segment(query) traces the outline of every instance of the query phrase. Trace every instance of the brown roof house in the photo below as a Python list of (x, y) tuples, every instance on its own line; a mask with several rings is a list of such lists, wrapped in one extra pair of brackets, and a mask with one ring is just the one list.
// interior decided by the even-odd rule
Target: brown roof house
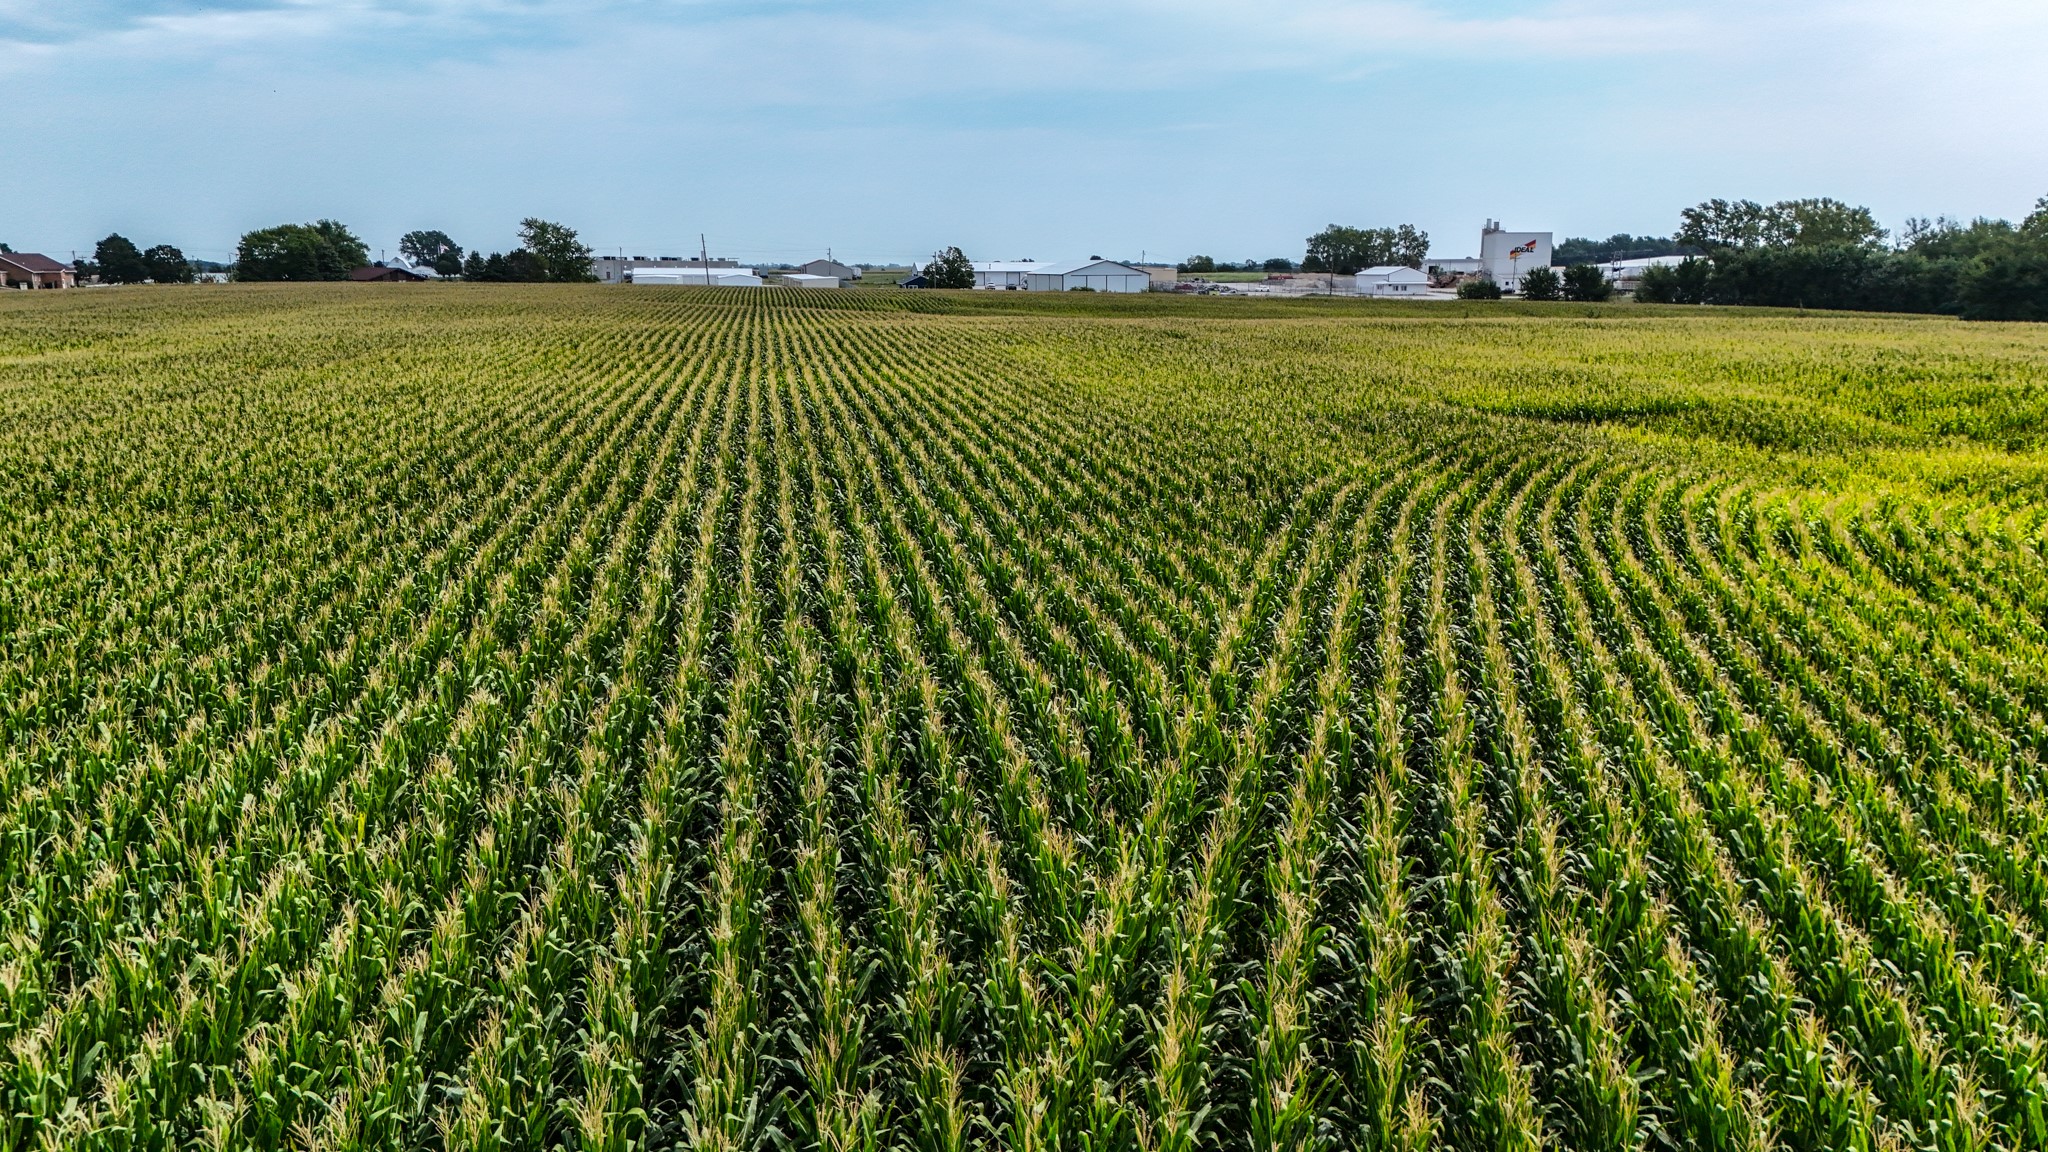
[(0, 288), (54, 289), (75, 287), (75, 268), (38, 253), (12, 253), (0, 252)]
[(348, 275), (349, 280), (357, 282), (414, 282), (425, 281), (426, 277), (403, 268), (374, 265), (354, 269)]

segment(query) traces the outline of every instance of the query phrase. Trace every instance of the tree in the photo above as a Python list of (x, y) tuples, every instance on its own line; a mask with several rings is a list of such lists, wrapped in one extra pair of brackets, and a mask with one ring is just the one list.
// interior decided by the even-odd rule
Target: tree
[(1280, 257), (1266, 259), (1262, 265), (1262, 269), (1269, 273), (1281, 273), (1294, 271), (1295, 265), (1291, 259)]
[(529, 217), (521, 222), (520, 233), (524, 248), (538, 264), (542, 271), (541, 279), (553, 282), (590, 282), (596, 279), (592, 266), (592, 249), (580, 242), (576, 231), (563, 225)]
[(2025, 234), (2005, 220), (1978, 218), (1965, 225), (1941, 216), (1935, 219), (1909, 218), (1900, 233), (1901, 250), (1930, 260), (1953, 259), (1970, 260), (2021, 242)]
[(117, 233), (106, 237), (96, 245), (93, 262), (103, 283), (126, 284), (140, 283), (150, 277), (140, 250), (128, 239)]
[(973, 288), (975, 284), (974, 268), (971, 262), (958, 247), (954, 245), (934, 254), (932, 260), (923, 271), (930, 287), (958, 289)]
[(2032, 212), (2026, 217), (2021, 226), (2020, 231), (2031, 238), (2043, 240), (2048, 240), (2048, 196), (2042, 196), (2036, 203)]
[(1793, 246), (1818, 247), (1834, 246), (1877, 247), (1888, 233), (1878, 226), (1871, 211), (1829, 197), (1781, 201), (1767, 207), (1751, 200), (1729, 201), (1714, 199), (1681, 211), (1681, 228), (1674, 240), (1712, 253), (1727, 250)]
[(450, 277), (461, 275), (463, 268), (463, 249), (444, 232), (437, 230), (410, 231), (402, 237), (399, 244), (400, 253), (415, 263), (432, 267), (439, 276)]
[(1653, 265), (1644, 269), (1635, 294), (1635, 300), (1640, 303), (1688, 304), (1705, 304), (1708, 299), (1711, 264), (1705, 260), (1688, 257), (1677, 265)]
[(2048, 321), (2048, 245), (2037, 244), (2028, 246), (2014, 246), (1976, 261), (1962, 277), (1956, 291), (1962, 316), (1969, 320)]
[(1554, 270), (1548, 267), (1537, 267), (1521, 276), (1521, 292), (1524, 298), (1533, 301), (1553, 301), (1558, 299), (1560, 294), (1560, 278)]
[(158, 284), (178, 284), (191, 283), (194, 277), (192, 269), (181, 250), (171, 245), (156, 245), (142, 253), (140, 258), (149, 279)]
[(1592, 264), (1581, 263), (1568, 266), (1562, 278), (1563, 297), (1567, 300), (1577, 302), (1600, 302), (1609, 299), (1612, 293), (1612, 286), (1601, 268)]
[(1189, 257), (1178, 265), (1178, 271), (1185, 273), (1210, 273), (1217, 271), (1215, 259), (1206, 255), (1195, 255)]
[(1469, 277), (1458, 284), (1457, 294), (1460, 299), (1479, 300), (1500, 300), (1503, 294), (1497, 282), (1486, 276)]
[(1626, 233), (1617, 233), (1603, 240), (1575, 237), (1565, 239), (1556, 245), (1553, 252), (1553, 260), (1564, 265), (1583, 262), (1597, 263), (1671, 255), (1689, 255), (1689, 249), (1672, 238), (1654, 236), (1636, 236)]
[(1420, 268), (1428, 255), (1428, 234), (1407, 224), (1392, 228), (1363, 229), (1332, 224), (1308, 239), (1302, 270), (1351, 274), (1368, 267), (1392, 265)]
[(482, 252), (472, 252), (462, 266), (463, 279), (482, 282), (543, 282), (549, 279), (548, 269), (540, 259), (527, 249), (519, 248), (507, 253), (493, 253), (486, 257)]
[(1752, 200), (1728, 201), (1716, 198), (1681, 211), (1681, 226), (1674, 238), (1682, 244), (1708, 251), (1778, 245), (1789, 241), (1786, 219)]
[(249, 281), (312, 281), (345, 279), (349, 272), (368, 263), (368, 251), (363, 242), (339, 222), (324, 219), (307, 225), (287, 224), (245, 233), (238, 245), (235, 279)]
[(1776, 203), (1770, 210), (1784, 220), (1792, 244), (1809, 247), (1835, 245), (1873, 248), (1882, 244), (1887, 236), (1886, 230), (1880, 227), (1869, 209), (1829, 198), (1810, 198)]

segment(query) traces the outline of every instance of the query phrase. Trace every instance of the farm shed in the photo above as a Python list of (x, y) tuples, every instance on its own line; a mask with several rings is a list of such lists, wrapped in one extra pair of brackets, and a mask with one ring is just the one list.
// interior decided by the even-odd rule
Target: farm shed
[(1098, 292), (1127, 293), (1141, 293), (1149, 290), (1152, 278), (1146, 271), (1122, 263), (1096, 258), (1043, 265), (1027, 273), (1025, 286), (1032, 291), (1067, 291), (1085, 288)]
[(348, 274), (348, 279), (355, 282), (423, 282), (427, 277), (404, 268), (372, 265), (355, 269)]
[(841, 278), (833, 275), (802, 273), (784, 274), (781, 279), (787, 286), (794, 287), (820, 289), (835, 289), (841, 286)]
[(1359, 295), (1377, 297), (1422, 295), (1429, 286), (1429, 276), (1422, 271), (1404, 266), (1376, 266), (1357, 273), (1355, 279), (1356, 290)]

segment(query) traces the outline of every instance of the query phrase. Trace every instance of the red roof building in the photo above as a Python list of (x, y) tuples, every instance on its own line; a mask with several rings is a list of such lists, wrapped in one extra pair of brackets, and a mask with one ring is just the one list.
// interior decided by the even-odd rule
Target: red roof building
[(416, 282), (423, 281), (428, 278), (402, 268), (378, 266), (373, 265), (355, 269), (348, 274), (348, 279), (357, 282)]
[(0, 287), (9, 288), (54, 289), (75, 287), (75, 270), (70, 266), (38, 253), (0, 253)]

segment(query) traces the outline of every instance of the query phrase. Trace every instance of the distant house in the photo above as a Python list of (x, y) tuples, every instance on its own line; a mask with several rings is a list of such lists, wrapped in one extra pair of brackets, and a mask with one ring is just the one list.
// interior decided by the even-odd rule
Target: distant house
[(1027, 260), (973, 262), (975, 281), (974, 288), (981, 289), (1016, 290), (1027, 288), (1026, 278), (1030, 272), (1047, 266), (1047, 262)]
[(796, 270), (801, 274), (813, 276), (832, 277), (843, 283), (848, 283), (862, 278), (862, 269), (830, 259), (816, 259), (802, 265)]
[(794, 287), (820, 289), (838, 289), (842, 282), (840, 277), (834, 275), (803, 273), (790, 273), (782, 276), (782, 280), (787, 286)]
[(929, 281), (923, 272), (918, 272), (904, 278), (898, 282), (898, 287), (910, 289), (923, 289), (929, 287)]
[(1034, 291), (1069, 291), (1084, 288), (1097, 292), (1124, 293), (1142, 293), (1149, 290), (1152, 278), (1145, 270), (1118, 262), (1094, 258), (1084, 260), (1052, 263), (1039, 266), (1025, 274), (1025, 288)]
[(0, 287), (16, 289), (61, 289), (75, 287), (75, 268), (38, 253), (0, 253)]
[(348, 275), (348, 279), (355, 282), (421, 282), (428, 278), (404, 268), (373, 265), (354, 269)]
[(1404, 266), (1376, 266), (1357, 273), (1355, 279), (1356, 290), (1359, 295), (1378, 297), (1422, 296), (1429, 286), (1429, 276), (1422, 271)]

